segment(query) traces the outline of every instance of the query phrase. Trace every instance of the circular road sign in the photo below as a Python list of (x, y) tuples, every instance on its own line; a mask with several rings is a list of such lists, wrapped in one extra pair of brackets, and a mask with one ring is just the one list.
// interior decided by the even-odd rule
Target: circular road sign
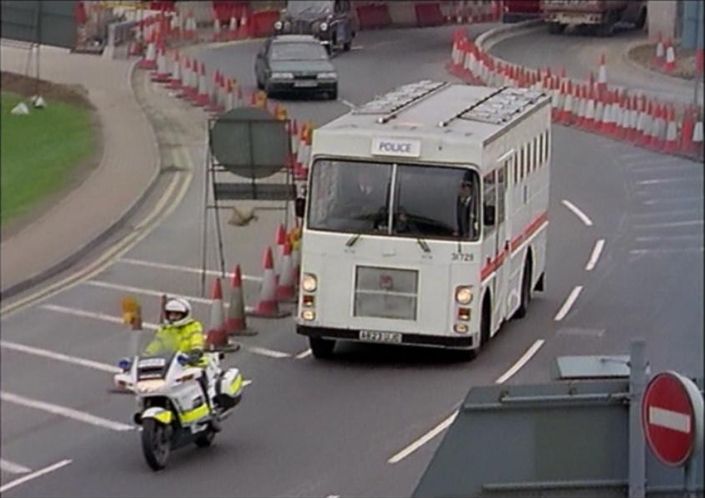
[(675, 467), (682, 466), (693, 454), (702, 438), (703, 430), (703, 398), (694, 382), (673, 371), (656, 374), (646, 387), (642, 402), (642, 423), (648, 445), (659, 460), (666, 465)]

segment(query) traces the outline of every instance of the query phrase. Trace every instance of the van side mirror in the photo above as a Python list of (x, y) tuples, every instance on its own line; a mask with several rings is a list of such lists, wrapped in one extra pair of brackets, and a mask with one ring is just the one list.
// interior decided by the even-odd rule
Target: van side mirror
[(299, 218), (303, 218), (305, 214), (305, 198), (301, 197), (299, 197), (295, 199), (295, 215)]
[(483, 221), (485, 226), (494, 226), (495, 222), (495, 206), (489, 205), (484, 205), (484, 217)]

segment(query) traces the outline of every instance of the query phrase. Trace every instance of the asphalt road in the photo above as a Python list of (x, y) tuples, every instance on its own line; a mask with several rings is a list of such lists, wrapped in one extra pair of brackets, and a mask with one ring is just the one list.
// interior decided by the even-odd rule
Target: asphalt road
[[(395, 464), (389, 459), (447, 418), (457, 407), (471, 386), (497, 382), (529, 348), (542, 341), (536, 354), (506, 383), (548, 382), (557, 355), (626, 352), (633, 336), (645, 337), (652, 369), (673, 368), (693, 377), (703, 370), (703, 172), (700, 164), (652, 153), (566, 128), (554, 126), (547, 291), (536, 296), (526, 319), (509, 322), (476, 361), (462, 362), (441, 351), (355, 345), (340, 347), (335, 361), (318, 362), (307, 354), (307, 341), (295, 334), (291, 318), (248, 321), (260, 334), (242, 339), (243, 349), (229, 358), (251, 381), (243, 401), (210, 450), (185, 449), (175, 453), (166, 472), (152, 474), (142, 459), (137, 431), (123, 431), (135, 408), (131, 397), (107, 393), (111, 378), (108, 366), (128, 351), (131, 333), (109, 319), (119, 317), (121, 296), (134, 292), (144, 304), (146, 321), (156, 322), (159, 291), (198, 296), (202, 216), (205, 115), (147, 85), (144, 91), (162, 124), (172, 123), (159, 133), (170, 166), (192, 180), (180, 203), (132, 248), (88, 280), (5, 317), (2, 322), (2, 485), (48, 467), (48, 472), (3, 492), (4, 496), (410, 496), (440, 439), (436, 437)], [(452, 27), (361, 33), (353, 51), (333, 59), (341, 75), (340, 102), (286, 101), (292, 116), (322, 124), (348, 110), (348, 104), (359, 104), (400, 84), (424, 78), (448, 79), (442, 66), (449, 59)], [(227, 267), (240, 263), (246, 276), (259, 276), (263, 246), (272, 242), (281, 213), (269, 211), (248, 227), (224, 226)], [(254, 86), (252, 63), (259, 41), (206, 50), (201, 55), (208, 66), (216, 65), (250, 88)], [(54, 352), (90, 360), (102, 365), (79, 365), (58, 359)], [(605, 244), (593, 270), (585, 270), (599, 239)], [(245, 280), (248, 305), (256, 298), (256, 281)], [(577, 285), (583, 290), (568, 310), (563, 304)], [(37, 401), (76, 410), (52, 414)], [(102, 427), (86, 421), (85, 413), (109, 420)], [(208, 321), (208, 306), (196, 303), (196, 314)], [(214, 250), (208, 255), (209, 268), (218, 268)], [(589, 227), (574, 209), (590, 219)]]

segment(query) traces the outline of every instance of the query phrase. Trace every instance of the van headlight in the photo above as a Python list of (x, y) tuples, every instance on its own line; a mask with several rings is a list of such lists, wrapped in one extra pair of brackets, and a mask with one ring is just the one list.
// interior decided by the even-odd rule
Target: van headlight
[(309, 292), (315, 292), (317, 288), (317, 279), (315, 275), (308, 273), (304, 273), (302, 280), (302, 287), (304, 291)]
[(473, 296), (472, 292), (471, 287), (467, 286), (460, 286), (456, 287), (455, 294), (455, 299), (457, 303), (462, 304), (469, 304), (472, 300)]

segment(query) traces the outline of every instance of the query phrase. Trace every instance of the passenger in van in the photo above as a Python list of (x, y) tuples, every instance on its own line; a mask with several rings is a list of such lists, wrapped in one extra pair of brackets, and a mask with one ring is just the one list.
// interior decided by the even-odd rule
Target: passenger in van
[(472, 208), (472, 183), (466, 178), (461, 183), (459, 189), (456, 203), (457, 225), (453, 235), (466, 238), (470, 235), (471, 225), (471, 221), (470, 217)]

